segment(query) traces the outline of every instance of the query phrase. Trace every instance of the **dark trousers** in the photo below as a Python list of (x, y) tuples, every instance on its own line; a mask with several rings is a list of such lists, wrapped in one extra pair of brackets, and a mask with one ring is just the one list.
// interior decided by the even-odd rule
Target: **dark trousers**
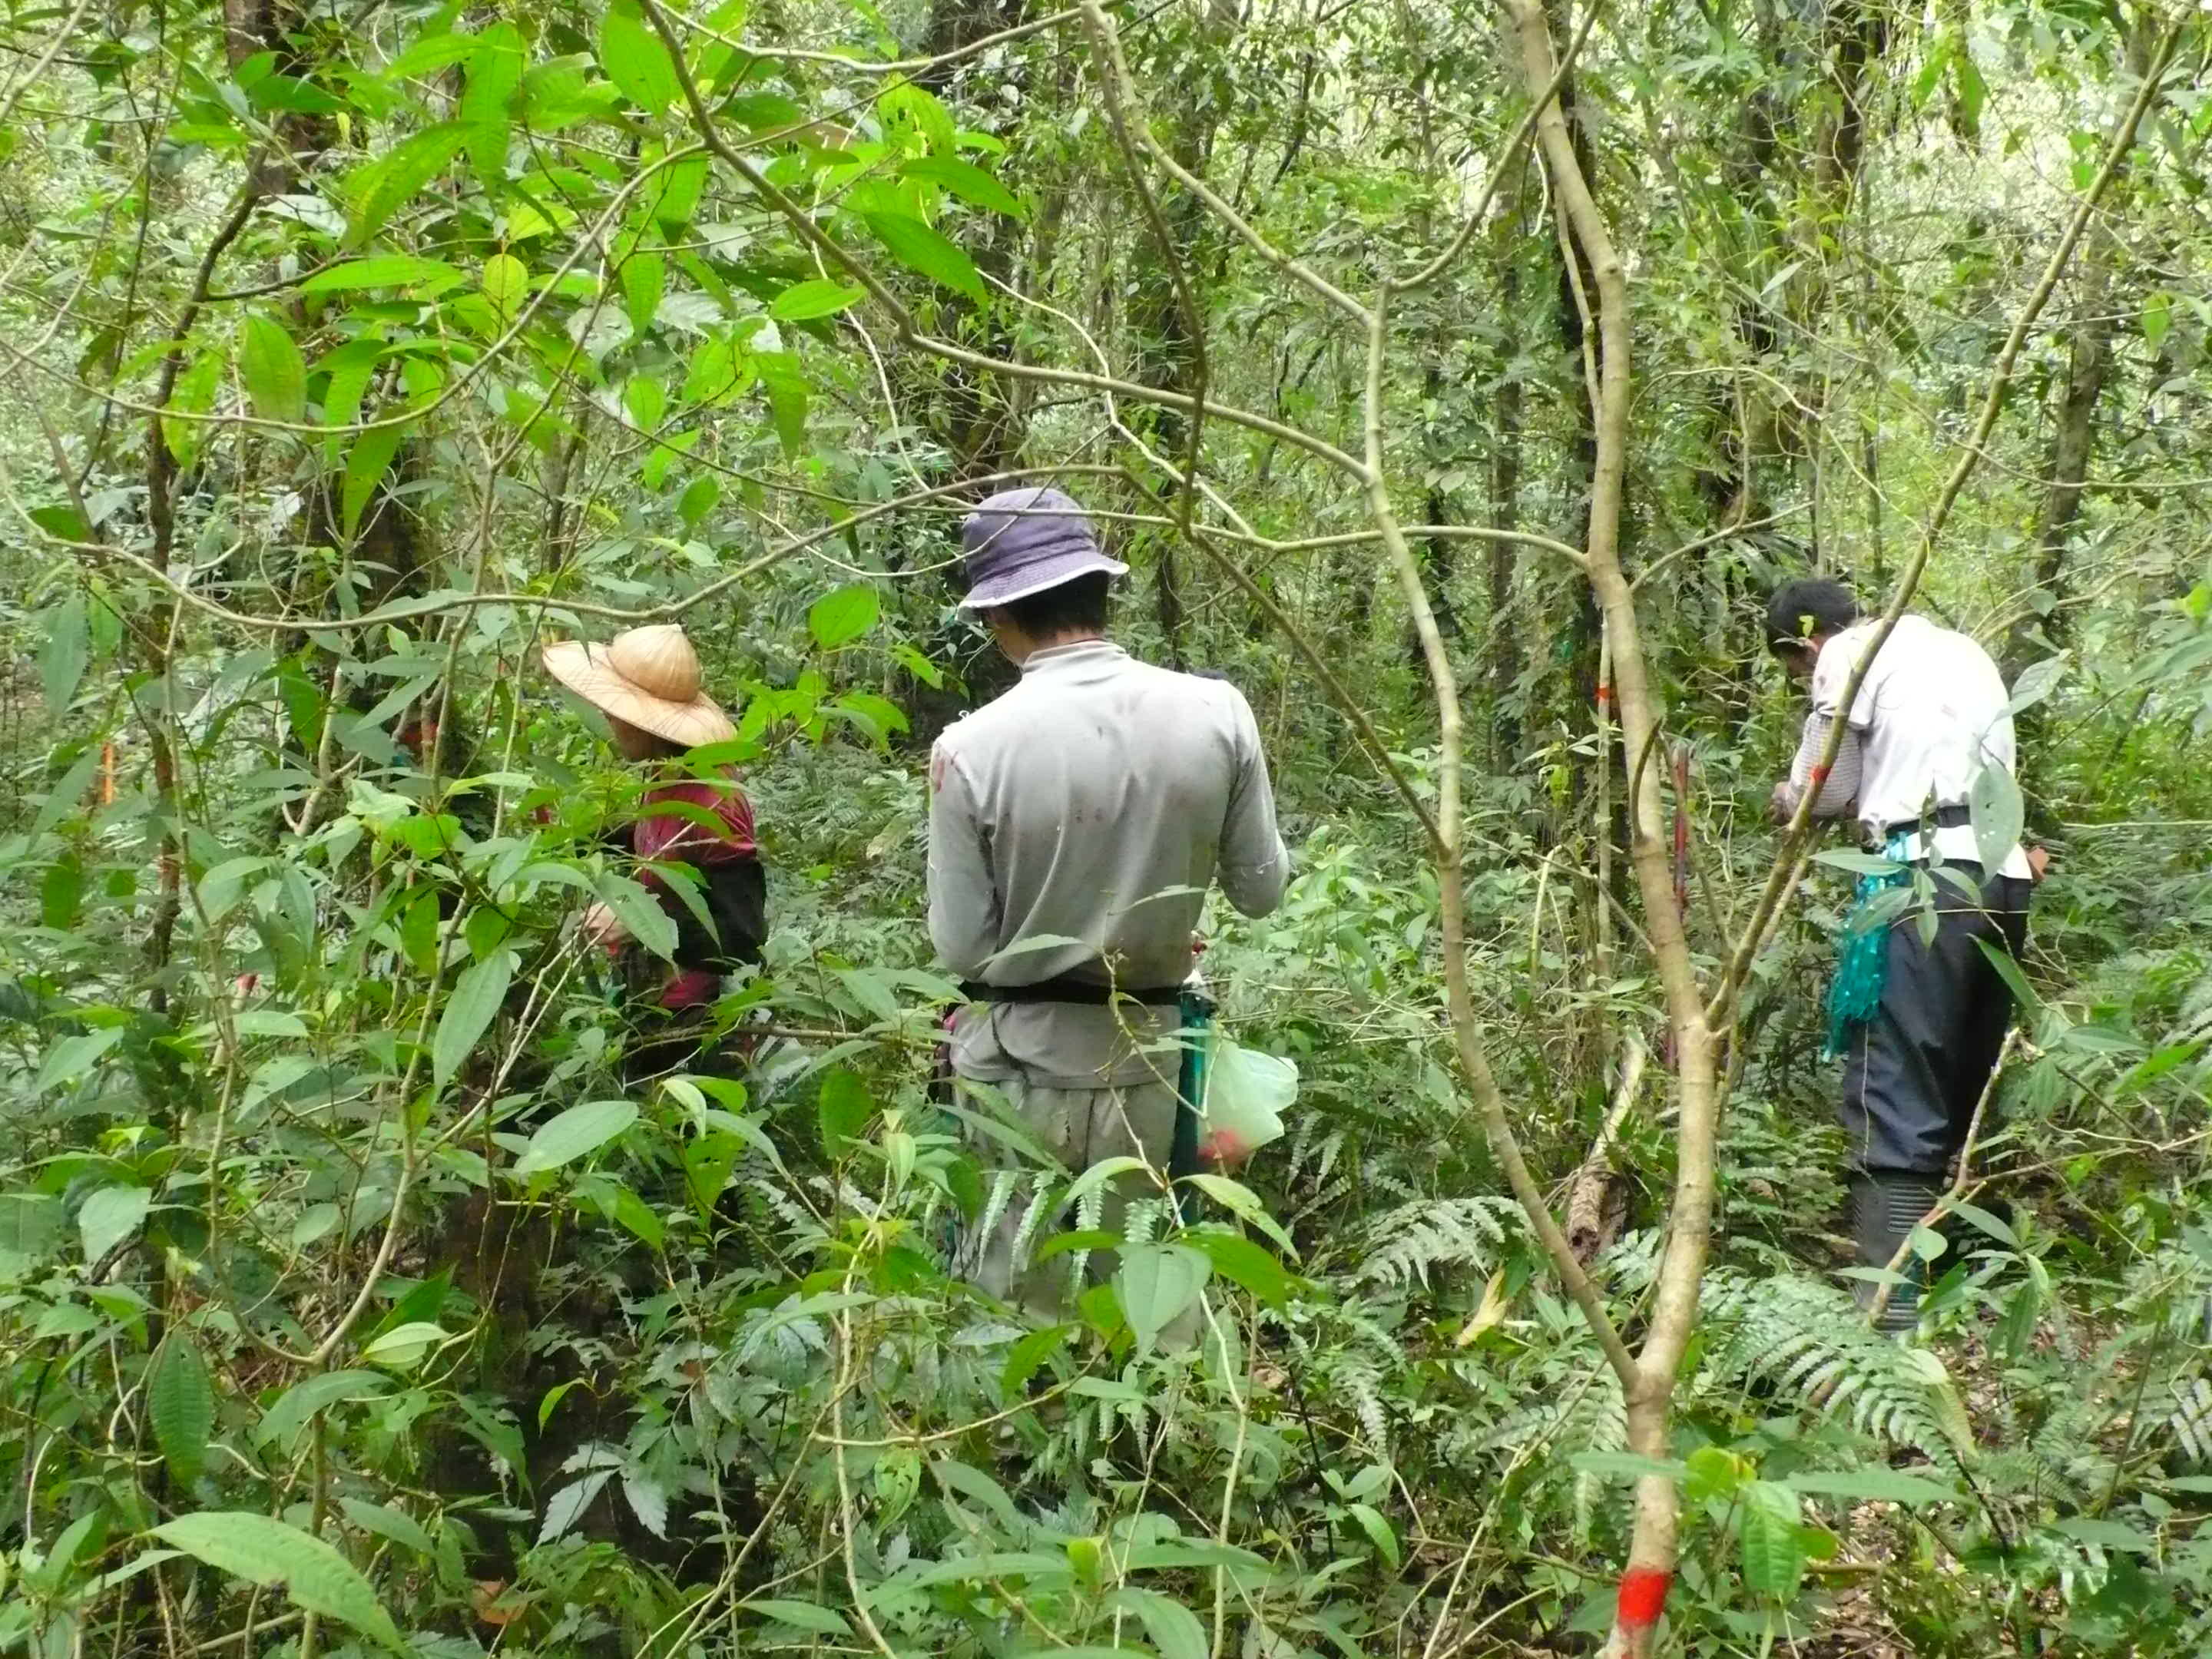
[(2017, 957), (2024, 951), (2032, 882), (2008, 877), (1984, 882), (1978, 864), (1958, 863), (1948, 866), (1981, 888), (1978, 905), (1940, 875), (1936, 879), (1936, 930), (1932, 942), (1922, 942), (1923, 906), (1915, 904), (1891, 926), (1887, 939), (1887, 976), (1879, 1011), (1854, 1036), (1847, 1056), (1839, 1116), (1851, 1139), (1852, 1168), (1866, 1173), (1896, 1172), (1941, 1176), (1960, 1149), (2000, 1053), (2012, 1013), (2011, 991), (1978, 941)]

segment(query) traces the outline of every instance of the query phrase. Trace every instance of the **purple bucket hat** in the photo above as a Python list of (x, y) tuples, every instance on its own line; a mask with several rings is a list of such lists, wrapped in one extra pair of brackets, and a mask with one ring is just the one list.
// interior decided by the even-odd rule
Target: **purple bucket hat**
[(1073, 498), (1050, 488), (1026, 487), (996, 493), (981, 503), (963, 523), (963, 564), (970, 585), (960, 607), (970, 611), (998, 605), (1038, 592), (1091, 572), (1125, 574), (1128, 567), (1103, 553), (1088, 518)]

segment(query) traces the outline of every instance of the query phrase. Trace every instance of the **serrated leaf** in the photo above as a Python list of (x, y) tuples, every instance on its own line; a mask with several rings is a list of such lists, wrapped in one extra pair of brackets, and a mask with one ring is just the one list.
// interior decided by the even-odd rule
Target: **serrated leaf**
[(880, 615), (880, 601), (873, 587), (866, 584), (853, 584), (834, 590), (814, 601), (808, 610), (807, 619), (809, 630), (819, 647), (831, 651), (863, 635), (874, 627)]
[(610, 80), (634, 103), (653, 115), (663, 114), (681, 92), (673, 66), (663, 41), (643, 18), (635, 0), (613, 0), (603, 21), (599, 42), (599, 58)]
[(330, 1544), (270, 1516), (246, 1511), (207, 1511), (182, 1516), (152, 1529), (155, 1536), (217, 1570), (263, 1587), (282, 1584), (295, 1606), (332, 1618), (398, 1651), (405, 1651), (398, 1630), (379, 1604), (369, 1583)]
[(861, 215), (868, 228), (896, 260), (919, 273), (969, 296), (979, 304), (988, 303), (987, 290), (971, 258), (955, 244), (919, 220), (899, 213), (872, 212)]
[(779, 322), (795, 322), (823, 318), (843, 311), (864, 297), (866, 290), (859, 285), (847, 284), (827, 279), (813, 279), (793, 285), (780, 293), (770, 305), (769, 316)]
[(152, 1207), (152, 1194), (146, 1187), (132, 1185), (104, 1187), (87, 1195), (79, 1208), (78, 1223), (87, 1262), (97, 1264), (142, 1225)]
[(149, 1364), (147, 1384), (147, 1410), (155, 1439), (174, 1480), (188, 1492), (203, 1469), (215, 1425), (215, 1398), (208, 1366), (190, 1332), (173, 1328), (164, 1339)]
[(432, 1044), (433, 1076), (440, 1086), (449, 1080), (490, 1024), (506, 995), (512, 978), (513, 954), (502, 950), (486, 960), (472, 963), (458, 976), (453, 994), (441, 1014)]
[(306, 366), (299, 348), (283, 325), (264, 315), (250, 314), (241, 322), (238, 360), (240, 376), (258, 415), (267, 420), (296, 422), (303, 419), (305, 405)]
[(622, 1484), (625, 1498), (641, 1523), (657, 1538), (667, 1538), (668, 1500), (665, 1490), (642, 1472), (630, 1466), (623, 1471)]
[(627, 1100), (604, 1100), (582, 1103), (561, 1112), (538, 1127), (513, 1168), (518, 1179), (559, 1167), (590, 1153), (625, 1132), (639, 1117), (637, 1105)]
[(594, 1469), (553, 1494), (548, 1504), (538, 1541), (542, 1545), (562, 1535), (569, 1530), (612, 1478), (613, 1469)]

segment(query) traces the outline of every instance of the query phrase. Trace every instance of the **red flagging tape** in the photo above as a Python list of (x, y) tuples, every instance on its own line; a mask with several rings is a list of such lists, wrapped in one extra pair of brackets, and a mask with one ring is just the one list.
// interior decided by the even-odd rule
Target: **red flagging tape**
[(1617, 1592), (1617, 1621), (1622, 1627), (1633, 1630), (1648, 1627), (1657, 1621), (1671, 1583), (1670, 1571), (1649, 1567), (1632, 1567), (1624, 1573)]

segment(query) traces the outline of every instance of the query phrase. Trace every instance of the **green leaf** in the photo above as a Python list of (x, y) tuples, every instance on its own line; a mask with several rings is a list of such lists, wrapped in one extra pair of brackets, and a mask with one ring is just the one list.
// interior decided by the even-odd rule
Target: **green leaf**
[(939, 185), (968, 202), (995, 212), (1020, 219), (1024, 213), (1022, 203), (995, 178), (971, 163), (943, 155), (907, 161), (902, 169), (904, 177), (922, 179)]
[(152, 1193), (144, 1186), (120, 1185), (102, 1188), (88, 1194), (79, 1207), (78, 1224), (86, 1257), (88, 1263), (98, 1263), (143, 1224), (152, 1206)]
[(380, 1605), (368, 1582), (330, 1544), (269, 1516), (246, 1511), (206, 1511), (183, 1516), (154, 1528), (155, 1535), (216, 1569), (262, 1587), (282, 1584), (295, 1606), (336, 1620), (398, 1651), (405, 1651), (398, 1632)]
[(1015, 1343), (1001, 1371), (1000, 1382), (1003, 1395), (1010, 1401), (1019, 1397), (1032, 1376), (1058, 1350), (1064, 1347), (1077, 1328), (1071, 1323), (1060, 1323), (1029, 1332)]
[(1686, 1466), (1678, 1462), (1657, 1460), (1626, 1451), (1573, 1453), (1567, 1461), (1577, 1472), (1609, 1479), (1641, 1479), (1650, 1475), (1680, 1480), (1686, 1473)]
[(1205, 1253), (1217, 1272), (1246, 1289), (1267, 1307), (1279, 1309), (1287, 1304), (1291, 1289), (1291, 1278), (1278, 1259), (1252, 1240), (1238, 1234), (1207, 1228), (1185, 1232), (1181, 1241)]
[(672, 960), (678, 936), (677, 924), (653, 894), (639, 882), (613, 872), (602, 874), (596, 889), (623, 925), (631, 939), (652, 954), (664, 960)]
[(712, 334), (692, 353), (683, 390), (684, 402), (714, 407), (729, 404), (753, 382), (755, 372), (750, 356), (729, 331)]
[(430, 73), (469, 60), (477, 50), (477, 36), (466, 33), (438, 33), (420, 37), (408, 46), (383, 71), (384, 79), (395, 82)]
[(1198, 1618), (1179, 1602), (1157, 1591), (1124, 1585), (1113, 1597), (1115, 1604), (1135, 1614), (1162, 1659), (1207, 1659), (1211, 1650), (1206, 1632)]
[(513, 1168), (515, 1176), (522, 1178), (559, 1167), (590, 1153), (625, 1132), (639, 1117), (637, 1105), (627, 1100), (604, 1100), (582, 1103), (561, 1112), (538, 1127)]
[(147, 1383), (147, 1410), (157, 1443), (174, 1480), (186, 1491), (196, 1482), (204, 1466), (215, 1425), (215, 1397), (207, 1364), (190, 1332), (173, 1328), (157, 1348), (149, 1364)]
[(1970, 790), (1969, 805), (1978, 855), (1985, 877), (1995, 877), (2018, 843), (2025, 822), (2024, 801), (2013, 774), (2002, 765), (1990, 763), (1983, 765)]
[[(223, 363), (218, 353), (205, 350), (197, 355), (176, 380), (167, 408), (179, 413), (207, 413), (212, 407), (222, 380)], [(166, 443), (179, 466), (189, 467), (196, 458), (209, 428), (200, 422), (164, 418), (161, 423)]]
[(1790, 1476), (1783, 1484), (1796, 1492), (1810, 1495), (1914, 1505), (1960, 1500), (1961, 1495), (1933, 1481), (1911, 1474), (1874, 1466), (1844, 1472), (1807, 1472)]
[(1288, 1232), (1268, 1213), (1262, 1200), (1249, 1188), (1229, 1177), (1205, 1173), (1195, 1173), (1181, 1178), (1274, 1241), (1285, 1255), (1296, 1257), (1297, 1252)]
[(85, 602), (82, 595), (74, 592), (47, 615), (39, 653), (42, 689), (49, 713), (58, 715), (65, 711), (74, 697), (90, 659), (90, 637)]
[(1370, 1505), (1364, 1503), (1354, 1503), (1347, 1505), (1347, 1511), (1358, 1523), (1394, 1571), (1401, 1565), (1401, 1550), (1395, 1533), (1382, 1516)]
[(832, 1637), (850, 1635), (850, 1626), (837, 1612), (815, 1604), (783, 1598), (758, 1598), (739, 1603), (742, 1609), (769, 1620), (812, 1633)]
[(506, 186), (511, 104), (523, 74), (523, 40), (514, 24), (501, 21), (485, 28), (476, 38), (476, 48), (471, 58), (459, 118), (469, 135), (466, 141), (473, 168), (487, 196), (498, 197)]
[(824, 650), (834, 650), (861, 636), (875, 626), (880, 613), (880, 601), (872, 586), (852, 583), (818, 598), (809, 608), (807, 617), (809, 629), (817, 645)]
[(666, 289), (666, 258), (661, 252), (635, 252), (621, 265), (621, 281), (627, 313), (634, 336), (643, 335), (652, 325), (660, 308)]
[(1796, 1495), (1789, 1489), (1767, 1481), (1755, 1481), (1742, 1511), (1739, 1527), (1745, 1586), (1756, 1594), (1783, 1601), (1794, 1596), (1802, 1578), (1805, 1559)]
[(410, 1321), (378, 1333), (361, 1349), (362, 1360), (402, 1370), (412, 1369), (434, 1348), (450, 1340), (450, 1334), (441, 1326), (430, 1321)]
[(1121, 1247), (1121, 1265), (1113, 1282), (1124, 1315), (1142, 1350), (1150, 1350), (1164, 1330), (1195, 1302), (1212, 1273), (1212, 1262), (1203, 1253), (1184, 1245), (1133, 1244)]
[(860, 1079), (848, 1068), (839, 1066), (830, 1071), (822, 1080), (817, 1099), (817, 1115), (824, 1154), (834, 1159), (844, 1156), (874, 1113), (875, 1106)]
[(635, 0), (613, 0), (604, 19), (599, 42), (599, 58), (609, 79), (634, 103), (652, 115), (662, 115), (679, 94), (680, 86), (665, 44), (642, 16)]
[(343, 246), (356, 249), (367, 244), (394, 214), (449, 164), (471, 137), (467, 125), (454, 120), (418, 131), (363, 171), (359, 205), (349, 226)]
[(342, 490), (341, 517), (343, 533), (349, 538), (356, 534), (365, 509), (410, 428), (404, 423), (374, 426), (355, 435), (347, 458)]
[(2155, 352), (2170, 331), (2172, 318), (2172, 296), (2165, 292), (2156, 292), (2146, 297), (2142, 315), (2142, 327), (2146, 343)]
[[(462, 274), (457, 267), (444, 262), (407, 255), (382, 255), (351, 260), (320, 271), (301, 282), (301, 291), (307, 295), (386, 287), (411, 288), (420, 283), (459, 282)], [(380, 342), (354, 341), (349, 346), (370, 348), (371, 360), (382, 349)]]
[(2011, 697), (2005, 712), (2007, 715), (2015, 714), (2042, 702), (2050, 696), (2064, 673), (2070, 653), (2063, 651), (2056, 656), (2036, 662), (2022, 671), (2013, 686)]
[(859, 285), (850, 285), (827, 279), (813, 279), (793, 285), (778, 295), (769, 308), (771, 318), (780, 322), (804, 321), (830, 316), (847, 309), (864, 297), (866, 290)]
[(431, 1048), (434, 1083), (441, 1086), (449, 1080), (489, 1027), (504, 1000), (511, 981), (514, 956), (503, 950), (487, 960), (473, 963), (459, 975), (453, 993), (440, 1017)]
[(665, 231), (672, 233), (682, 230), (694, 217), (708, 174), (708, 157), (698, 155), (667, 165), (657, 177), (657, 192), (653, 200), (651, 216)]
[(641, 432), (650, 434), (659, 428), (666, 408), (666, 392), (661, 382), (649, 375), (634, 374), (624, 386), (623, 404), (631, 423)]
[(983, 282), (969, 256), (950, 240), (917, 219), (904, 215), (884, 212), (871, 212), (861, 215), (866, 225), (890, 253), (902, 264), (975, 301), (979, 305), (988, 302)]
[(499, 253), (486, 260), (481, 280), (482, 290), (504, 322), (511, 322), (526, 302), (529, 289), (528, 270), (512, 254)]
[(1952, 1211), (1990, 1237), (2014, 1249), (2019, 1249), (2019, 1240), (2012, 1228), (1988, 1210), (1965, 1201), (1954, 1201), (1949, 1206)]
[(416, 1520), (398, 1509), (352, 1498), (341, 1498), (338, 1501), (340, 1510), (356, 1527), (429, 1558), (434, 1555), (435, 1547), (428, 1534)]
[[(89, 744), (48, 792), (31, 824), (30, 836), (33, 841), (50, 831), (78, 806), (99, 768), (103, 756), (100, 744)], [(47, 1077), (52, 1065), (41, 1069), (40, 1080), (35, 1086), (42, 1090), (57, 1079)], [(118, 1037), (121, 1028), (115, 1028)]]
[(241, 323), (239, 352), (239, 370), (257, 413), (265, 419), (293, 422), (302, 421), (305, 407), (306, 364), (298, 347), (284, 327), (266, 316), (250, 314)]
[(263, 1445), (276, 1444), (287, 1456), (291, 1454), (295, 1436), (313, 1416), (335, 1405), (382, 1395), (392, 1386), (389, 1378), (380, 1373), (357, 1368), (308, 1376), (289, 1389), (270, 1407), (253, 1431), (255, 1443)]

